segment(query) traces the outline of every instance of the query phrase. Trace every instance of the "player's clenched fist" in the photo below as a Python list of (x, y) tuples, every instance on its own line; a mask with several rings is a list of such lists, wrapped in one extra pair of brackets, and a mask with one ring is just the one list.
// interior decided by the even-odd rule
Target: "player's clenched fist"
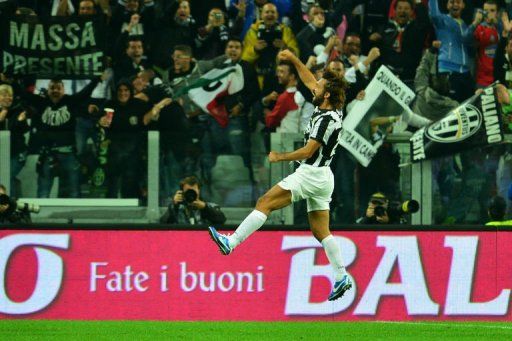
[(271, 151), (268, 156), (269, 158), (269, 162), (276, 162), (280, 161), (278, 155), (279, 157), (279, 153)]

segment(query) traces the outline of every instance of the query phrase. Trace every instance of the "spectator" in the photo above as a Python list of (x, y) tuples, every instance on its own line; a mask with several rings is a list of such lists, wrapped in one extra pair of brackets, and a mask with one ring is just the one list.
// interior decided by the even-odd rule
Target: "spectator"
[(498, 81), (503, 84), (509, 88), (512, 88), (512, 39), (509, 38), (509, 34), (512, 28), (510, 23), (508, 19), (508, 15), (503, 15), (502, 17), (503, 27), (493, 64), (493, 69), (494, 79)]
[(141, 147), (144, 141), (144, 115), (148, 114), (151, 108), (144, 101), (134, 98), (132, 84), (125, 80), (121, 80), (116, 86), (116, 91), (114, 99), (105, 104), (106, 111), (112, 112), (112, 116), (102, 116), (99, 121), (100, 126), (106, 129), (107, 136), (110, 141), (108, 152), (106, 178), (107, 176), (107, 197), (112, 198), (117, 198), (120, 191), (122, 198), (140, 198), (139, 184), (142, 159), (141, 157), (142, 153)]
[(116, 83), (120, 80), (125, 78), (129, 78), (137, 74), (141, 71), (149, 68), (149, 64), (144, 58), (144, 48), (143, 43), (141, 39), (137, 37), (133, 37), (128, 39), (125, 49), (125, 54), (121, 57), (114, 64), (114, 76)]
[[(191, 9), (191, 14), (196, 20), (199, 25), (207, 24), (210, 11), (214, 8), (216, 8), (223, 12), (226, 12), (227, 1), (223, 0), (209, 0), (207, 1), (193, 1), (194, 5)], [(241, 25), (240, 30), (242, 29), (243, 23), (243, 16), (241, 19)]]
[(207, 25), (199, 28), (198, 31), (198, 35), (196, 40), (197, 52), (197, 56), (202, 59), (211, 59), (220, 55), (223, 54), (230, 35), (236, 35), (236, 32), (233, 32), (227, 27), (224, 13), (218, 8), (214, 8), (209, 12)]
[(97, 12), (95, 6), (95, 2), (92, 0), (81, 0), (79, 3), (78, 15), (81, 16), (93, 16), (97, 14)]
[(260, 88), (263, 88), (263, 78), (267, 75), (275, 73), (275, 69), (277, 53), (284, 48), (288, 48), (297, 55), (299, 54), (297, 42), (293, 33), (289, 27), (283, 24), (278, 24), (278, 14), (276, 5), (269, 3), (263, 6), (261, 20), (252, 25), (244, 39), (244, 49), (242, 55), (242, 59), (254, 64), (259, 78)]
[(506, 202), (504, 198), (500, 196), (493, 196), (489, 202), (488, 209), (488, 214), (490, 221), (486, 223), (486, 226), (512, 226), (512, 220), (505, 220), (505, 218), (507, 207)]
[(438, 71), (442, 73), (448, 73), (450, 84), (450, 97), (456, 101), (461, 102), (473, 95), (474, 89), (474, 81), (470, 73), (471, 66), (471, 59), (469, 51), (473, 42), (473, 34), (476, 27), (482, 20), (483, 16), (481, 11), (477, 12), (471, 25), (467, 26), (465, 22), (461, 19), (461, 14), (465, 6), (464, 0), (448, 0), (447, 7), (449, 14), (440, 13), (438, 0), (429, 0), (429, 6), (430, 16), (434, 26), (437, 38), (441, 43), (438, 61)]
[[(301, 117), (303, 108), (306, 104), (305, 100), (301, 93), (297, 90), (298, 81), (299, 79), (298, 74), (294, 66), (289, 62), (281, 61), (277, 67), (277, 76), (279, 83), (285, 87), (285, 91), (280, 94), (272, 111), (267, 111), (265, 119), (266, 127), (279, 133), (297, 133), (301, 132)], [(308, 109), (313, 110), (313, 106), (309, 104)]]
[(203, 201), (201, 197), (201, 185), (198, 179), (194, 176), (190, 176), (183, 179), (180, 183), (180, 189), (175, 194), (171, 203), (166, 212), (161, 218), (161, 223), (168, 224), (191, 224), (189, 225), (204, 224), (214, 225), (222, 224), (226, 221), (226, 217), (217, 204)]
[(169, 88), (163, 84), (154, 86), (145, 86), (150, 83), (143, 74), (139, 74), (133, 81), (136, 97), (144, 100), (154, 106), (154, 110), (144, 117), (144, 123), (151, 130), (157, 130), (160, 134), (160, 173), (161, 177), (160, 186), (160, 196), (162, 200), (169, 197), (178, 189), (180, 180), (187, 173), (193, 172), (195, 170), (190, 168), (190, 160), (187, 153), (190, 153), (191, 143), (190, 129), (182, 106), (176, 101), (169, 102), (169, 98), (172, 94)]
[(245, 12), (245, 16), (244, 25), (241, 34), (240, 38), (244, 39), (245, 36), (250, 29), (253, 24), (258, 21), (262, 19), (263, 7), (267, 4), (274, 4), (276, 7), (279, 14), (283, 17), (289, 13), (290, 7), (288, 3), (289, 0), (272, 0), (274, 1), (266, 0), (230, 0), (229, 12), (231, 18), (239, 15), (240, 11)]
[(170, 2), (170, 6), (166, 8), (164, 15), (159, 21), (156, 26), (158, 28), (152, 40), (151, 62), (156, 66), (156, 71), (162, 74), (171, 66), (171, 56), (177, 45), (192, 45), (197, 36), (197, 27), (195, 19), (191, 15), (190, 4), (188, 0), (180, 0), (178, 1)]
[(297, 40), (299, 44), (301, 60), (307, 61), (310, 56), (315, 55), (314, 48), (318, 45), (324, 46), (329, 38), (335, 34), (334, 28), (325, 26), (326, 23), (325, 12), (317, 3), (310, 6), (308, 13), (308, 25), (303, 28), (297, 35)]
[(414, 112), (419, 115), (434, 121), (442, 118), (445, 114), (459, 105), (458, 102), (449, 97), (450, 91), (450, 85), (449, 76), (445, 73), (439, 73), (437, 69), (437, 59), (439, 48), (441, 45), (441, 41), (434, 41), (431, 48), (426, 51), (417, 69), (415, 79), (415, 87), (416, 97), (412, 107)]
[[(201, 77), (202, 75), (215, 68), (224, 66), (227, 59), (224, 55), (211, 60), (201, 60), (196, 62), (193, 58), (193, 52), (191, 46), (187, 45), (177, 45), (172, 56), (173, 62), (173, 69), (163, 77), (164, 82), (168, 83), (174, 92), (178, 91), (183, 88), (189, 85), (194, 81)], [(182, 105), (188, 117), (194, 117), (202, 114), (201, 110), (189, 99), (187, 94), (184, 94), (181, 98)]]
[(76, 118), (79, 113), (78, 109), (81, 104), (90, 97), (98, 82), (108, 79), (107, 73), (103, 73), (103, 75), (93, 80), (78, 93), (66, 96), (62, 80), (54, 79), (50, 81), (47, 92), (47, 97), (19, 91), (26, 104), (34, 107), (37, 113), (32, 122), (35, 133), (30, 142), (38, 148), (39, 158), (37, 167), (38, 177), (38, 197), (45, 198), (49, 197), (54, 178), (59, 176), (59, 197), (70, 197), (75, 198), (80, 196), (79, 185), (79, 164), (76, 154), (76, 144), (75, 133)]
[(154, 5), (153, 1), (126, 0), (114, 7), (112, 11), (112, 16), (110, 24), (111, 32), (112, 36), (111, 41), (113, 43), (117, 41), (119, 35), (123, 33), (132, 36), (138, 36), (147, 43), (147, 41), (152, 34), (154, 29)]
[(359, 71), (368, 76), (369, 70), (368, 66), (371, 64), (365, 61), (367, 57), (361, 54), (361, 40), (360, 35), (354, 32), (350, 32), (345, 35), (343, 43), (342, 54), (340, 58), (344, 65), (347, 70), (353, 66), (357, 66)]
[(500, 34), (498, 31), (498, 3), (494, 0), (486, 0), (483, 7), (484, 15), (484, 21), (477, 26), (474, 32), (474, 38), (478, 45), (477, 55), (476, 84), (479, 89), (487, 86), (494, 82), (494, 77), (493, 64), (496, 52)]
[(25, 142), (25, 135), (30, 129), (29, 124), (28, 126), (26, 112), (19, 103), (13, 103), (13, 90), (11, 86), (3, 83), (0, 87), (0, 130), (8, 130), (11, 132), (10, 169), (10, 174), (11, 178), (10, 185), (11, 196), (20, 197), (20, 192), (17, 190), (16, 181), (17, 176), (25, 164), (27, 155), (27, 146)]
[(422, 56), (423, 48), (429, 26), (429, 19), (426, 7), (420, 1), (416, 1), (416, 18), (412, 19), (414, 5), (413, 0), (399, 0), (395, 2), (395, 16), (384, 25), (377, 31), (371, 34), (369, 38), (381, 51), (381, 62), (389, 68), (406, 84), (412, 87), (416, 69)]

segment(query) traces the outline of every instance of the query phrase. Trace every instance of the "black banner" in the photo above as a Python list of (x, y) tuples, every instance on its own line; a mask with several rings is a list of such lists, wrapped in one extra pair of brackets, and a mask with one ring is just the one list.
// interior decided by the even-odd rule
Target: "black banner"
[(82, 78), (91, 78), (101, 74), (105, 67), (105, 26), (101, 18), (69, 17), (52, 17), (42, 20), (33, 17), (15, 16), (2, 22), (2, 60), (1, 58), (2, 72), (17, 75), (35, 75), (39, 78), (49, 78), (56, 77), (77, 79)]
[(502, 142), (504, 139), (503, 133), (504, 129), (502, 122), (502, 113), (501, 104), (499, 103), (495, 87), (491, 86), (484, 89), (482, 93), (472, 97), (450, 112), (443, 118), (417, 131), (410, 139), (411, 153), (411, 158), (412, 162), (418, 162), (427, 159), (449, 155), (474, 148)]

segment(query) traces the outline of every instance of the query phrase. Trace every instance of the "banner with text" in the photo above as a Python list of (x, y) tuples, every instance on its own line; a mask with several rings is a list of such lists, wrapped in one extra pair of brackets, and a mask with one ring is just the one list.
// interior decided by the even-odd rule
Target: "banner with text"
[(329, 320), (483, 320), (512, 321), (512, 313), (509, 308), (512, 283), (512, 232), (421, 232), (347, 231), (334, 233), (347, 268), (354, 280), (354, 287), (341, 299), (334, 302), (326, 301), (332, 285), (332, 270), (321, 246), (309, 232), (258, 232), (241, 245), (228, 257), (222, 256), (205, 231), (4, 231), (0, 232), (0, 318), (98, 320), (238, 320), (242, 321)]
[(494, 86), (485, 88), (481, 94), (473, 96), (458, 107), (449, 112), (445, 117), (431, 124), (416, 131), (410, 140), (411, 153), (413, 162), (418, 162), (422, 160), (443, 156), (452, 155), (459, 152), (504, 141), (503, 130), (501, 105), (499, 104), (497, 94)]
[(17, 75), (36, 75), (40, 78), (50, 78), (54, 77), (69, 78), (90, 78), (101, 74), (105, 67), (105, 29), (103, 21), (98, 18), (64, 17), (50, 17), (43, 20), (36, 17), (14, 16), (1, 23), (2, 31), (2, 60), (2, 72)]
[(353, 154), (356, 159), (364, 166), (367, 167), (377, 152), (385, 137), (388, 120), (390, 116), (399, 117), (406, 111), (410, 111), (409, 105), (415, 97), (414, 92), (409, 88), (399, 79), (385, 66), (381, 66), (372, 80), (365, 90), (365, 98), (361, 101), (357, 101), (343, 122), (343, 129), (339, 139), (340, 144)]

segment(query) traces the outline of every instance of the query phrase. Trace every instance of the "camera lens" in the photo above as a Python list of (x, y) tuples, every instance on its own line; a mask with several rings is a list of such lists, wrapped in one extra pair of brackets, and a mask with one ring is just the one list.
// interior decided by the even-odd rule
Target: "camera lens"
[(187, 204), (191, 204), (193, 202), (197, 200), (197, 192), (192, 189), (187, 189), (183, 194), (184, 199)]
[(386, 208), (383, 206), (378, 205), (380, 206), (374, 206), (374, 212), (375, 216), (380, 217), (384, 216), (386, 213)]

